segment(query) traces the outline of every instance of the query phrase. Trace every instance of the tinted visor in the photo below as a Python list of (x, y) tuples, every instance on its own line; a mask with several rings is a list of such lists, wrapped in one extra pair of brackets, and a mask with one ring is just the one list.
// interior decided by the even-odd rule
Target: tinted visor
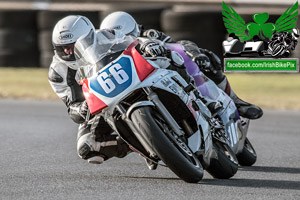
[(70, 43), (72, 44), (60, 45), (55, 45), (54, 43), (54, 47), (57, 55), (62, 59), (66, 61), (75, 61), (74, 48), (74, 44), (76, 43)]

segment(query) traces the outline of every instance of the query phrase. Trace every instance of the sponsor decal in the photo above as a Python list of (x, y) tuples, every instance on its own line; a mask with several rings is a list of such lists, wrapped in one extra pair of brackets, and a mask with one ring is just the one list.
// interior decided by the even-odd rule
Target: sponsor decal
[(59, 37), (60, 40), (66, 40), (71, 39), (75, 36), (71, 33), (66, 33), (68, 34), (61, 34)]
[(122, 26), (120, 25), (118, 25), (111, 28), (112, 29), (121, 30), (122, 28)]

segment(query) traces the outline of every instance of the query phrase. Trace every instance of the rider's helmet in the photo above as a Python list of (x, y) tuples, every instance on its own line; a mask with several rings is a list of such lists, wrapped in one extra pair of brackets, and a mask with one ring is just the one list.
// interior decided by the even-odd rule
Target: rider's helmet
[(138, 37), (140, 32), (139, 27), (134, 18), (129, 14), (125, 12), (121, 11), (116, 11), (118, 12), (114, 12), (105, 17), (100, 26), (100, 29), (111, 29), (120, 30), (123, 34), (128, 35), (132, 35), (136, 37)]
[(93, 25), (88, 18), (84, 17), (85, 16), (74, 15), (70, 15), (58, 21), (54, 28), (52, 35), (52, 41), (56, 55), (63, 61), (67, 61), (69, 66), (74, 69), (75, 69), (79, 68), (76, 65), (74, 51), (74, 45), (78, 38), (83, 37), (90, 34), (94, 34), (95, 33), (95, 29)]

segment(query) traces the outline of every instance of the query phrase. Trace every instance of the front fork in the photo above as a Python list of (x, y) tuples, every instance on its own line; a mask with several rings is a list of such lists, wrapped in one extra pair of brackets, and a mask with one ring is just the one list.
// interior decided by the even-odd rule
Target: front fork
[[(163, 104), (159, 99), (158, 95), (154, 92), (148, 87), (144, 87), (146, 88), (143, 88), (145, 92), (148, 96), (148, 99), (153, 103), (152, 106), (156, 105), (155, 106), (166, 122), (174, 132), (175, 134), (179, 136), (183, 136), (184, 134), (180, 127), (172, 116), (168, 111)], [(116, 105), (116, 108), (121, 115), (122, 118), (126, 123), (143, 146), (150, 154), (151, 157), (155, 157), (156, 153), (153, 151), (151, 146), (146, 142), (144, 140), (141, 136), (140, 131), (139, 129), (135, 127), (135, 126), (129, 117), (130, 117), (130, 114), (134, 108), (130, 107), (127, 111), (121, 104), (117, 104), (119, 105)], [(143, 106), (143, 104), (139, 104), (139, 106)]]
[(137, 129), (127, 114), (126, 110), (121, 104), (117, 104), (119, 105), (116, 105), (116, 109), (118, 110), (121, 115), (122, 120), (126, 122), (126, 123), (129, 127), (138, 140), (140, 142), (147, 152), (149, 152), (151, 158), (156, 156), (156, 154), (153, 150), (151, 146), (147, 143), (141, 135), (139, 129)]
[(241, 152), (242, 152), (245, 142), (246, 138), (247, 138), (247, 134), (250, 122), (250, 120), (245, 118), (243, 118), (242, 120), (241, 118), (241, 123), (239, 123), (239, 127), (238, 125), (240, 135), (239, 136), (239, 142), (236, 154), (237, 154)]
[(149, 87), (142, 88), (148, 96), (148, 99), (155, 104), (156, 107), (159, 112), (164, 118), (164, 119), (166, 122), (175, 133), (179, 136), (183, 136), (184, 134), (184, 133), (173, 117), (166, 108), (160, 100), (157, 94), (150, 89)]

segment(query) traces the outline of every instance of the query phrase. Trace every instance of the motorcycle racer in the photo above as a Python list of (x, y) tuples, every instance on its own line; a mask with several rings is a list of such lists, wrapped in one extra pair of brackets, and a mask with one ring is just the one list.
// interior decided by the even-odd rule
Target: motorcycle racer
[[(88, 107), (83, 95), (81, 87), (79, 84), (80, 74), (78, 70), (80, 66), (74, 55), (74, 44), (79, 37), (95, 33), (95, 29), (90, 20), (83, 16), (70, 15), (62, 19), (55, 25), (52, 36), (52, 40), (55, 54), (49, 69), (48, 79), (52, 88), (65, 104), (70, 117), (74, 122), (79, 124), (77, 140), (77, 151), (80, 158), (85, 159), (90, 163), (100, 163), (114, 156), (117, 157), (124, 157), (129, 151), (128, 145), (116, 136), (103, 119), (99, 119), (98, 125), (94, 127), (88, 124), (84, 123), (88, 111)], [(91, 130), (93, 128), (95, 133), (102, 133), (100, 134), (93, 134)]]
[[(102, 116), (92, 116), (90, 121), (86, 122), (86, 117), (88, 114), (88, 106), (85, 100), (79, 81), (81, 77), (80, 71), (81, 63), (74, 51), (74, 47), (78, 39), (87, 37), (92, 42), (97, 42), (101, 44), (105, 43), (113, 43), (119, 37), (125, 37), (120, 31), (114, 30), (104, 30), (96, 31), (90, 20), (83, 16), (70, 15), (58, 21), (53, 30), (52, 39), (55, 54), (49, 69), (48, 79), (52, 88), (58, 96), (66, 105), (69, 116), (75, 123), (79, 124), (77, 140), (77, 152), (80, 158), (87, 160), (90, 163), (100, 164), (104, 161), (112, 157), (116, 157), (121, 158), (127, 155), (131, 151), (126, 143), (121, 139), (117, 135), (105, 121)], [(145, 57), (161, 57), (170, 56), (170, 62), (160, 63), (160, 65), (165, 64), (166, 69), (170, 64), (175, 65), (181, 65), (180, 61), (180, 57), (174, 60), (164, 47), (149, 39), (140, 40), (140, 43), (137, 48)], [(148, 161), (148, 165), (150, 169), (155, 169), (156, 165)], [(175, 53), (172, 57), (176, 57)], [(155, 62), (159, 62), (158, 58)], [(89, 123), (92, 121), (97, 123)], [(188, 76), (183, 78), (189, 78)]]
[[(217, 55), (212, 52), (205, 49), (201, 49), (194, 42), (186, 40), (182, 40), (177, 42), (183, 45), (187, 53), (199, 67), (202, 72), (209, 78), (222, 90), (230, 96), (233, 100), (239, 112), (240, 116), (251, 119), (256, 119), (260, 118), (263, 114), (262, 108), (244, 101), (237, 96), (230, 86), (227, 78), (222, 72), (221, 61)], [(117, 11), (110, 14), (103, 20), (100, 26), (100, 29), (116, 29), (122, 31), (124, 34), (160, 40), (160, 41), (170, 43), (175, 43), (176, 41), (162, 32), (158, 31), (154, 29), (144, 30), (143, 27), (138, 25), (133, 17), (129, 14), (125, 12), (121, 11)]]

